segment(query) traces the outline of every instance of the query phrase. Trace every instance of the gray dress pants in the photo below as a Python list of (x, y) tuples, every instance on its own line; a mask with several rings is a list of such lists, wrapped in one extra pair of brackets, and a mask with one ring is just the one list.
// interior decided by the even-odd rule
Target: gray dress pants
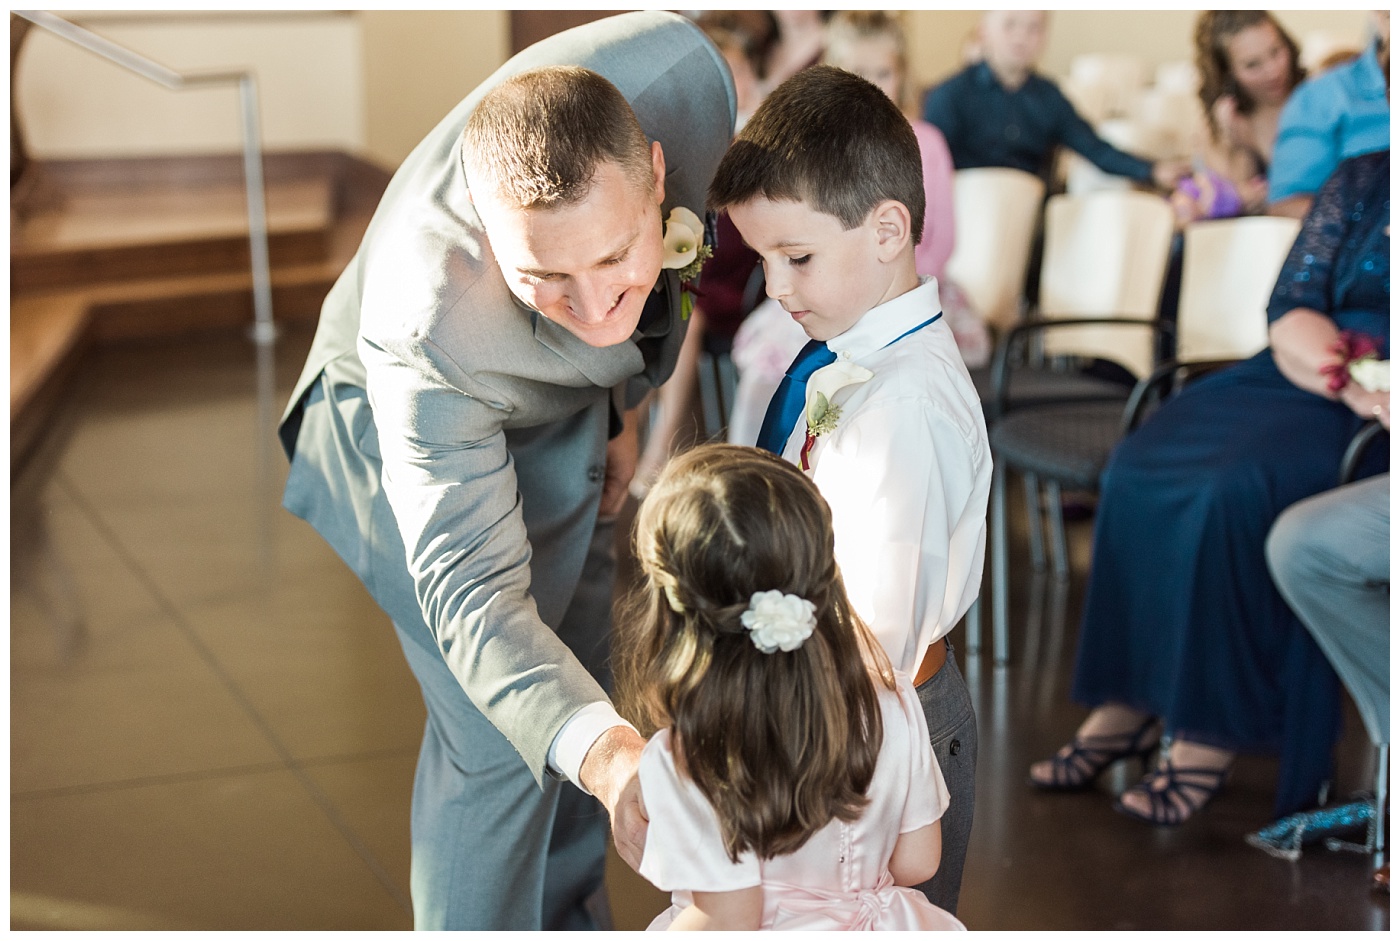
[[(395, 624), (408, 664), (420, 684), (427, 709), (427, 721), (416, 772), (412, 799), (410, 883), (415, 929), (584, 930), (613, 927), (603, 882), (608, 819), (601, 804), (572, 784), (548, 778), (542, 789), (511, 744), (472, 704), (438, 652), (416, 639), (421, 635)], [(558, 633), (605, 688), (611, 686), (607, 662), (614, 566), (614, 520), (599, 520), (578, 587)]]
[(932, 879), (915, 887), (933, 903), (956, 915), (964, 865), (972, 832), (975, 798), (975, 771), (978, 748), (976, 718), (970, 694), (950, 643), (945, 664), (934, 676), (916, 688), (930, 731), (930, 740), (950, 795), (950, 805), (941, 820), (942, 855), (939, 869)]
[(1389, 743), (1389, 679), (1390, 657), (1389, 588), (1389, 473), (1349, 484), (1294, 504), (1277, 518), (1266, 543), (1267, 560), (1277, 588), (1318, 643), (1354, 700), (1373, 744)]

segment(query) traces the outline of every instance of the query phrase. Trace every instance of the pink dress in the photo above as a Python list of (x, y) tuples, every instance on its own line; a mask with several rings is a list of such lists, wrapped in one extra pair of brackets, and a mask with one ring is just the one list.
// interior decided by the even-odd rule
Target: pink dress
[(895, 886), (887, 866), (899, 834), (917, 830), (941, 818), (949, 802), (948, 791), (929, 744), (928, 729), (916, 694), (907, 676), (897, 674), (897, 692), (877, 686), (884, 725), (883, 743), (868, 794), (870, 801), (860, 819), (850, 825), (834, 819), (792, 854), (764, 860), (747, 851), (733, 864), (725, 852), (717, 817), (697, 786), (677, 772), (669, 730), (658, 731), (645, 747), (639, 771), (643, 798), (650, 820), (640, 873), (660, 889), (672, 892), (672, 906), (651, 922), (650, 930), (664, 930), (691, 901), (691, 891), (730, 891), (762, 884), (764, 898), (762, 930), (965, 930), (953, 915), (933, 905), (917, 889)]

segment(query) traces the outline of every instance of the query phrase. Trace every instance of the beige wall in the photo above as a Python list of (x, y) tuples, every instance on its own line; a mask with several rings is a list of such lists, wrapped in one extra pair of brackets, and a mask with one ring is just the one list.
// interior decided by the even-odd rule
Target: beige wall
[(957, 71), (960, 65), (960, 53), (964, 40), (977, 26), (981, 14), (976, 11), (938, 11), (917, 10), (906, 12), (904, 19), (910, 54), (910, 80), (919, 87), (927, 87)]
[[(363, 11), (247, 14), (191, 13), (128, 14), (93, 12), (66, 14), (95, 32), (178, 72), (251, 68), (258, 77), (264, 145), (270, 150), (330, 148), (360, 154), (392, 169), (451, 107), (509, 56), (509, 15), (502, 11), (412, 12)], [(237, 93), (230, 88), (170, 91), (36, 28), (21, 51), (15, 86), (21, 124), (33, 156), (52, 159), (235, 151), (241, 143)]]
[[(475, 11), (231, 13), (173, 12), (140, 15), (101, 11), (67, 13), (107, 37), (180, 71), (250, 67), (258, 73), (265, 145), (270, 149), (340, 148), (392, 167), (465, 94), (506, 59), (509, 49), (509, 13), (498, 10)], [(233, 151), (240, 145), (236, 93), (229, 89), (170, 92), (35, 29), (21, 53), (15, 85), (21, 121), (34, 156), (50, 158)], [(1121, 51), (1141, 55), (1151, 65), (1190, 57), (1194, 11), (1056, 11), (1042, 68), (1050, 75), (1064, 76), (1074, 55), (1090, 51)], [(913, 83), (923, 87), (957, 70), (961, 43), (978, 22), (978, 11), (906, 11)], [(1317, 29), (1362, 38), (1367, 15), (1360, 11), (1284, 11), (1278, 16), (1297, 38)]]
[[(342, 13), (227, 15), (193, 13), (146, 16), (92, 13), (70, 15), (100, 35), (179, 72), (252, 68), (258, 77), (264, 144), (270, 149), (363, 148), (366, 122), (360, 24), (354, 15)], [(15, 81), (18, 115), (32, 154), (40, 159), (236, 151), (242, 139), (237, 93), (231, 86), (173, 91), (146, 80), (36, 27), (21, 50)]]
[[(1193, 29), (1198, 12), (1193, 10), (1101, 11), (1079, 11), (1063, 10), (1052, 13), (1048, 42), (1041, 69), (1051, 76), (1063, 77), (1068, 74), (1071, 59), (1080, 53), (1106, 51), (1129, 53), (1143, 58), (1149, 66), (1149, 73), (1163, 62), (1193, 58)], [(1337, 10), (1333, 11), (1277, 11), (1276, 17), (1300, 44), (1309, 31), (1320, 30), (1354, 36), (1359, 45), (1365, 33), (1368, 15), (1365, 11)]]
[(406, 12), (366, 11), (360, 14), (364, 31), (365, 61), (364, 77), (367, 93), (366, 155), (388, 167), (396, 166), (444, 115), (510, 56), (509, 14), (504, 11), (422, 11)]

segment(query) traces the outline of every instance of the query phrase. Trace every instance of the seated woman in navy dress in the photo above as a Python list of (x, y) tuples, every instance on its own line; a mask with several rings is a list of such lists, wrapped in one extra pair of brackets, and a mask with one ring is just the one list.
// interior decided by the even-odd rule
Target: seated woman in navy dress
[[(1191, 384), (1121, 443), (1105, 471), (1072, 695), (1093, 710), (1066, 747), (1031, 768), (1031, 785), (1050, 791), (1086, 788), (1116, 759), (1151, 753), (1165, 732), (1172, 742), (1155, 769), (1116, 801), (1117, 810), (1156, 824), (1180, 824), (1216, 795), (1237, 752), (1258, 751), (1280, 755), (1275, 817), (1312, 807), (1331, 772), (1331, 751), (1341, 724), (1337, 679), (1316, 645), (1271, 584), (1263, 547), (1275, 516), (1295, 501), (1334, 487), (1346, 444), (1389, 393), (1368, 393), (1354, 382), (1331, 392), (1325, 367), (1338, 363), (1338, 334), (1345, 329), (1373, 336), (1387, 359), (1389, 330), (1389, 152), (1385, 151), (1345, 160), (1324, 186), (1285, 264), (1268, 307), (1270, 347), (1251, 359)], [(1372, 448), (1362, 477), (1389, 468), (1386, 447)]]

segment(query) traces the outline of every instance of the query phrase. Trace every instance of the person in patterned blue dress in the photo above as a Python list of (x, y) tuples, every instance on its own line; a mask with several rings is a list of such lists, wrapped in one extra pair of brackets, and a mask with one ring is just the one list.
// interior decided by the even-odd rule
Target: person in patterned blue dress
[[(1266, 564), (1265, 538), (1277, 515), (1296, 501), (1334, 487), (1345, 446), (1378, 405), (1388, 405), (1388, 393), (1367, 393), (1353, 381), (1338, 392), (1330, 391), (1322, 367), (1338, 362), (1337, 335), (1345, 329), (1373, 336), (1387, 359), (1389, 334), (1389, 151), (1343, 161), (1323, 187), (1283, 267), (1268, 307), (1270, 346), (1252, 358), (1191, 384), (1120, 444), (1104, 472), (1072, 696), (1093, 710), (1066, 747), (1031, 768), (1031, 785), (1048, 791), (1086, 788), (1116, 759), (1151, 753), (1163, 733), (1171, 738), (1156, 767), (1114, 803), (1120, 812), (1161, 826), (1183, 823), (1219, 791), (1237, 752), (1267, 752), (1280, 756), (1274, 817), (1313, 807), (1331, 774), (1331, 750), (1341, 726), (1338, 680), (1320, 650), (1273, 586)], [(1388, 448), (1372, 448), (1361, 477), (1388, 470)]]

